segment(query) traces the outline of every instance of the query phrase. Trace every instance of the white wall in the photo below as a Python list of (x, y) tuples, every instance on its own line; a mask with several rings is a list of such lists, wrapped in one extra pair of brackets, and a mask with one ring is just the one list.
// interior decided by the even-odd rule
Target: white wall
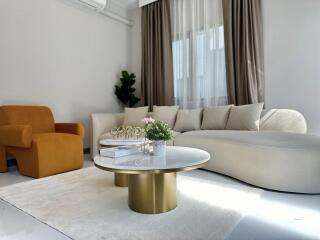
[(7, 104), (36, 104), (49, 106), (53, 111), (57, 122), (72, 122), (76, 121), (83, 122), (86, 127), (86, 134), (85, 147), (89, 146), (88, 138), (89, 134), (88, 127), (89, 115), (94, 112), (116, 112), (120, 110), (119, 106), (113, 92), (114, 85), (117, 81), (121, 70), (129, 68), (129, 57), (134, 60), (134, 55), (129, 53), (133, 46), (130, 40), (130, 27), (98, 14), (75, 5), (66, 0), (0, 0), (0, 105)]
[(308, 124), (309, 132), (320, 135), (320, 109), (319, 105), (320, 101), (320, 0), (263, 0), (264, 28), (265, 54), (266, 94), (266, 102), (267, 108), (291, 108), (296, 109), (302, 112), (306, 118)]

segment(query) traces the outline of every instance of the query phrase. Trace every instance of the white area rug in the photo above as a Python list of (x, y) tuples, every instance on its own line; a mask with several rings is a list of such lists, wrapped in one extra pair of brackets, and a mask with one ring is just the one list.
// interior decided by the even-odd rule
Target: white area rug
[(225, 238), (246, 212), (251, 204), (259, 198), (262, 190), (245, 185), (223, 176), (199, 170), (178, 174), (178, 207), (174, 210), (167, 213), (152, 215), (139, 214), (130, 210), (127, 205), (127, 188), (121, 188), (113, 185), (113, 174), (92, 167), (50, 177), (14, 185), (0, 189), (0, 198), (56, 229), (73, 239), (82, 240), (108, 239), (113, 240), (152, 240), (221, 239)]

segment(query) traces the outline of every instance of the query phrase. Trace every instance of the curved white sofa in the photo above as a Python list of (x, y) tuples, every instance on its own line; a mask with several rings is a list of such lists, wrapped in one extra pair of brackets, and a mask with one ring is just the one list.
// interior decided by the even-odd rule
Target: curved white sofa
[[(199, 148), (208, 151), (211, 155), (211, 159), (204, 168), (205, 169), (227, 175), (260, 187), (281, 191), (305, 193), (320, 193), (320, 137), (306, 134), (307, 128), (305, 119), (299, 112), (292, 110), (274, 109), (263, 112), (260, 123), (260, 131), (202, 130), (174, 134), (173, 145)], [(121, 125), (123, 120), (123, 114), (94, 114), (91, 116), (92, 126), (92, 143), (91, 147), (92, 157), (98, 152), (98, 142), (101, 135), (116, 125)]]

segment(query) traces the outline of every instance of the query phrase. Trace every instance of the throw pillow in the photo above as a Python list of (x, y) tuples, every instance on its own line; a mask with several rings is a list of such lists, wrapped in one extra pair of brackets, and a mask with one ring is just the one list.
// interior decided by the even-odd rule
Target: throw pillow
[(190, 110), (179, 110), (177, 115), (177, 119), (175, 125), (174, 130), (178, 132), (182, 132), (196, 130), (200, 129), (201, 125), (202, 111), (204, 110), (200, 109), (194, 109)]
[(230, 112), (229, 118), (227, 124), (226, 129), (231, 130), (242, 130), (259, 131), (259, 127), (261, 114), (264, 104), (265, 103), (257, 103), (255, 104), (246, 105), (238, 106), (232, 106)]
[(203, 118), (201, 128), (203, 130), (222, 130), (226, 128), (227, 123), (230, 111), (232, 105), (228, 105), (229, 106), (227, 106), (205, 107), (203, 111)]
[(171, 129), (173, 128), (175, 123), (177, 114), (179, 107), (180, 106), (153, 106), (153, 118), (158, 121), (162, 121), (168, 124)]
[(144, 107), (132, 108), (125, 108), (124, 120), (123, 125), (128, 126), (140, 126), (140, 127), (144, 126), (144, 124), (142, 120), (146, 117), (148, 110), (148, 106)]

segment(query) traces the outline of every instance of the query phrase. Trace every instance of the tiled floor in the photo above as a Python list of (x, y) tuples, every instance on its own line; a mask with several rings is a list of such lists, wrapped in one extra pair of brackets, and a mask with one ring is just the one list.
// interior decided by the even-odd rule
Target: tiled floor
[[(227, 238), (230, 240), (260, 239), (264, 240), (275, 239), (320, 239), (320, 195), (314, 195), (294, 194), (269, 191), (264, 191), (259, 200), (255, 206), (250, 206), (251, 211), (241, 220)], [(70, 238), (50, 227), (3, 201), (0, 201), (0, 240), (36, 240), (40, 239), (53, 240), (66, 240)], [(31, 181), (31, 178), (21, 176), (13, 167), (9, 172), (0, 174), (0, 187), (25, 181)], [(88, 167), (94, 165), (87, 154), (84, 167)]]
[(16, 168), (17, 167), (10, 167), (8, 172), (6, 173), (0, 173), (0, 187), (8, 186), (9, 185), (32, 180), (32, 178), (27, 177), (20, 175)]
[(0, 239), (3, 240), (70, 240), (70, 238), (61, 233), (54, 229), (30, 216), (5, 202), (0, 199)]
[(250, 206), (251, 211), (240, 221), (228, 238), (230, 240), (254, 239), (265, 240), (279, 239), (283, 240), (314, 239), (320, 239), (320, 195), (310, 195), (302, 194), (284, 193), (272, 191), (264, 191), (259, 200), (255, 206)]

